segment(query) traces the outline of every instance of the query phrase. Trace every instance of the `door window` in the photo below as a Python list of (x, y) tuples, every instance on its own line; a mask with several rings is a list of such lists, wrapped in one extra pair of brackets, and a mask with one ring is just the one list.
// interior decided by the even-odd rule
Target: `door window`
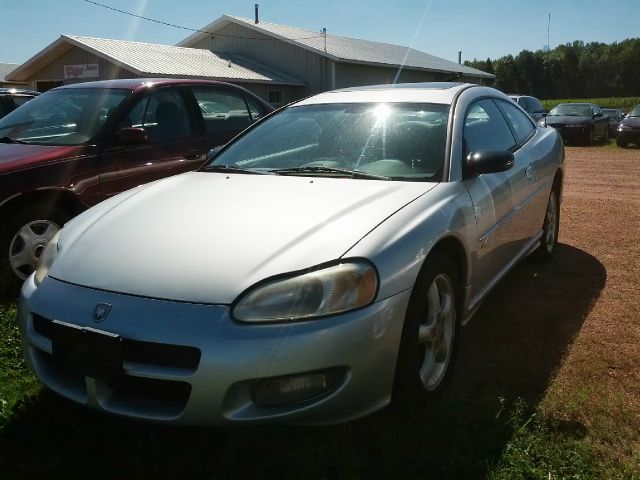
[(188, 112), (181, 93), (178, 89), (161, 89), (146, 96), (137, 102), (129, 111), (120, 122), (119, 128), (132, 127), (142, 128), (148, 133), (148, 144), (161, 144), (180, 140), (193, 135), (193, 129), (190, 122)]
[(534, 133), (534, 126), (526, 114), (509, 103), (498, 99), (498, 104), (503, 111), (516, 137), (517, 142), (521, 145)]
[(224, 133), (239, 132), (248, 126), (252, 122), (252, 117), (243, 96), (240, 94), (226, 89), (202, 87), (193, 87), (192, 92), (198, 104), (200, 112), (204, 121), (205, 129), (208, 134), (217, 133)]
[(468, 110), (465, 117), (464, 132), (464, 136), (465, 156), (471, 152), (483, 150), (510, 150), (514, 148), (516, 142), (503, 116), (497, 107), (491, 99), (485, 99), (474, 103)]

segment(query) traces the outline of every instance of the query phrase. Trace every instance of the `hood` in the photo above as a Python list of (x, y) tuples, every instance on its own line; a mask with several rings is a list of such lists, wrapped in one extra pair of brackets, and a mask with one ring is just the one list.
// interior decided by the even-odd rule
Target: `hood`
[(32, 167), (42, 163), (47, 163), (56, 160), (80, 155), (85, 152), (86, 147), (82, 146), (56, 146), (40, 145), (18, 144), (8, 144), (0, 143), (0, 174)]
[(591, 124), (593, 120), (589, 117), (585, 116), (563, 116), (565, 115), (557, 116), (546, 116), (546, 123), (548, 126), (570, 124)]
[(344, 179), (330, 178), (191, 172), (143, 186), (115, 197), (87, 211), (69, 223), (62, 232), (59, 244), (59, 254), (48, 274), (54, 278), (83, 286), (136, 295), (198, 303), (229, 304), (244, 290), (259, 281), (274, 275), (300, 270), (339, 258), (363, 237), (396, 211), (434, 187), (434, 183)]
[(634, 128), (635, 129), (640, 129), (640, 117), (627, 117), (623, 119), (621, 123), (625, 126)]

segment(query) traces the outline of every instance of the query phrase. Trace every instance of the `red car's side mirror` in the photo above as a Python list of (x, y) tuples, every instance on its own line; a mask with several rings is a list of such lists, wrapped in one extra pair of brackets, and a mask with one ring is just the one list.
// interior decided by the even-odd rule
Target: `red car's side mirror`
[(147, 132), (142, 128), (132, 127), (123, 128), (117, 131), (117, 138), (118, 144), (123, 145), (139, 145), (147, 143), (148, 137)]

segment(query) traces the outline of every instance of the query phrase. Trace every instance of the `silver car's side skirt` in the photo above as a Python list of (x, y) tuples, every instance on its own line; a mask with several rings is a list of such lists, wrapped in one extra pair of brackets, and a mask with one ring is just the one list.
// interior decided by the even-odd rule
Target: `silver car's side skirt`
[(519, 261), (528, 255), (537, 248), (536, 243), (539, 241), (543, 234), (542, 229), (529, 240), (512, 260), (507, 263), (478, 293), (468, 304), (467, 311), (463, 319), (462, 324), (464, 325), (469, 322), (480, 306), (484, 299), (495, 286)]

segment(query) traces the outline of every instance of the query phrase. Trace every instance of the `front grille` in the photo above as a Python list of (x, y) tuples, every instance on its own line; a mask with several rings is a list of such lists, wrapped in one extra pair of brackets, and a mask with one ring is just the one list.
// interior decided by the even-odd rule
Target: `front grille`
[[(86, 361), (79, 366), (57, 352), (51, 353), (42, 349), (34, 343), (31, 348), (33, 354), (34, 366), (41, 379), (52, 389), (80, 403), (86, 404), (89, 396), (85, 377), (91, 377), (95, 383), (95, 398), (100, 408), (115, 413), (162, 420), (176, 418), (184, 412), (191, 393), (191, 384), (178, 378), (166, 379), (144, 377), (144, 369), (137, 366), (151, 367), (155, 374), (184, 375), (186, 379), (199, 365), (201, 354), (200, 350), (194, 347), (140, 341), (122, 338), (122, 355), (121, 359), (124, 369), (101, 370), (94, 374)], [(60, 327), (51, 320), (33, 313), (33, 327), (38, 334), (53, 342), (53, 338), (59, 338), (55, 329)], [(76, 344), (72, 343), (61, 347), (65, 353)], [(134, 373), (128, 374), (127, 363), (131, 366)], [(183, 372), (175, 372), (177, 367)], [(111, 352), (107, 349), (105, 355)]]
[[(173, 367), (194, 370), (198, 367), (201, 354), (200, 350), (194, 347), (150, 342), (129, 339), (123, 338), (122, 342), (123, 346), (123, 361), (165, 367)], [(33, 314), (33, 323), (35, 331), (47, 339), (51, 340), (53, 336), (53, 325), (51, 320), (36, 314)]]

